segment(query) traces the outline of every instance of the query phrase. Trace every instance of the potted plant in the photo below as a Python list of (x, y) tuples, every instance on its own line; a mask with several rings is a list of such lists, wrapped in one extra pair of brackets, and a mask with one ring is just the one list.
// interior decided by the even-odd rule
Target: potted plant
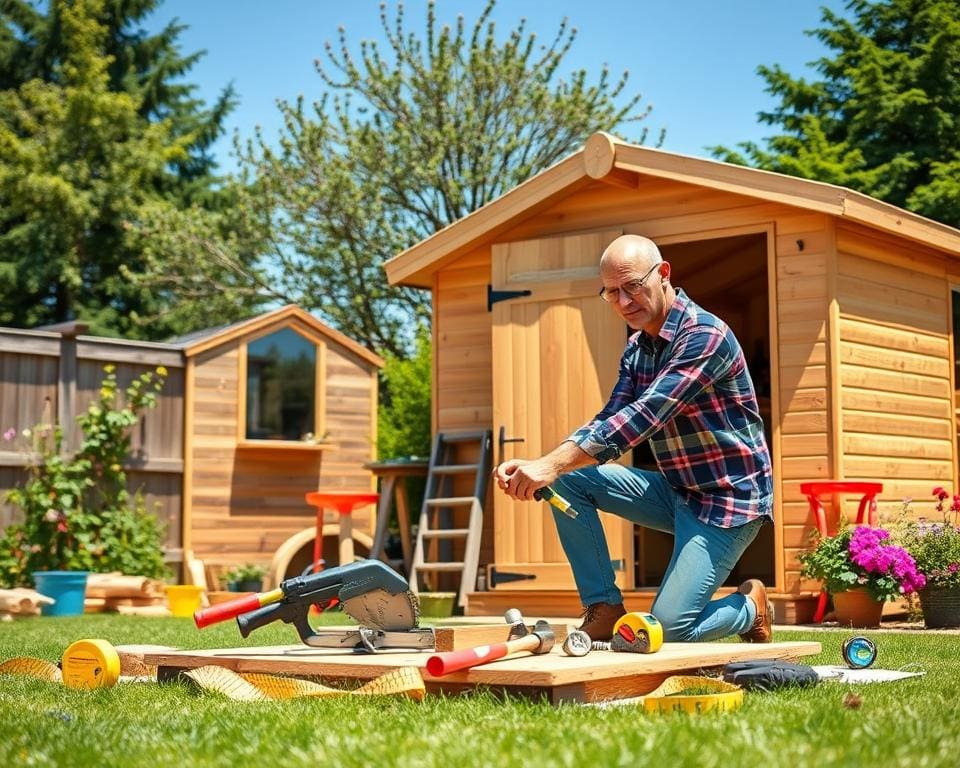
[(844, 527), (833, 536), (818, 537), (815, 547), (799, 556), (803, 577), (821, 580), (825, 590), (833, 596), (835, 613), (839, 623), (857, 627), (879, 626), (883, 602), (913, 593), (924, 586), (924, 578), (910, 554), (903, 548), (892, 543), (888, 530), (867, 526)]
[[(939, 521), (933, 522), (922, 518), (906, 523), (901, 538), (904, 547), (915, 560), (917, 568), (925, 579), (925, 586), (917, 591), (925, 625), (931, 628), (960, 626), (960, 529), (957, 524), (960, 513), (960, 495), (954, 495), (949, 509), (944, 507), (949, 495), (943, 488), (938, 486), (932, 490), (937, 500), (936, 510), (943, 516)], [(949, 520), (952, 512), (953, 521)]]
[(247, 564), (228, 570), (224, 577), (227, 582), (229, 591), (234, 592), (260, 592), (263, 588), (263, 578), (266, 573), (266, 569), (256, 564), (248, 563)]

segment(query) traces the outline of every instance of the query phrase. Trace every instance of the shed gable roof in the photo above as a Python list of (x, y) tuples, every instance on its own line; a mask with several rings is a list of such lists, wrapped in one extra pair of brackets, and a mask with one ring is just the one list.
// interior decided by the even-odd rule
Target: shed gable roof
[(185, 335), (170, 342), (182, 347), (185, 357), (189, 358), (226, 343), (289, 320), (298, 320), (319, 335), (327, 337), (376, 367), (383, 367), (385, 363), (383, 359), (347, 336), (321, 322), (297, 305), (288, 305), (276, 310), (246, 320)]
[(669, 179), (837, 216), (915, 241), (960, 257), (960, 230), (843, 187), (713, 160), (692, 157), (626, 143), (601, 131), (591, 136), (582, 149), (536, 175), (494, 200), (389, 260), (383, 265), (390, 283), (429, 287), (432, 274), (446, 263), (594, 181), (601, 180), (620, 186), (636, 186), (639, 175)]

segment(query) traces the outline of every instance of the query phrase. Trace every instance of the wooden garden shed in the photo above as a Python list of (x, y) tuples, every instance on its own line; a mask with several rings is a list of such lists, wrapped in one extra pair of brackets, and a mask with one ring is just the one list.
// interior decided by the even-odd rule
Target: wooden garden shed
[[(598, 132), (580, 150), (473, 213), (390, 260), (385, 267), (390, 283), (430, 288), (433, 296), (433, 431), (493, 428), (495, 459), (540, 456), (598, 411), (612, 387), (628, 330), (597, 296), (599, 255), (622, 232), (652, 237), (673, 267), (673, 283), (730, 324), (743, 345), (761, 402), (775, 470), (776, 523), (755, 541), (728, 584), (756, 575), (774, 587), (778, 622), (808, 617), (819, 585), (800, 579), (797, 554), (807, 546), (814, 523), (799, 485), (805, 481), (835, 479), (881, 481), (880, 514), (897, 512), (907, 496), (923, 514), (934, 484), (955, 488), (958, 471), (954, 326), (960, 304), (960, 231), (850, 190), (763, 171), (636, 146)], [(492, 491), (486, 505), (481, 561), (487, 566), (487, 591), (471, 593), (468, 613), (495, 613), (513, 604), (550, 615), (577, 613), (579, 602), (546, 505), (518, 504)], [(629, 608), (648, 607), (670, 554), (671, 540), (610, 517), (605, 522), (611, 553)], [(621, 461), (646, 466), (651, 457), (639, 448)], [(857, 498), (835, 498), (852, 517)]]
[[(299, 572), (312, 552), (315, 510), (304, 502), (305, 492), (320, 490), (375, 490), (375, 477), (362, 466), (376, 458), (377, 374), (384, 361), (353, 340), (326, 325), (294, 305), (228, 326), (202, 331), (174, 340), (185, 356), (185, 384), (183, 548), (208, 565), (221, 566), (252, 562), (268, 565), (284, 544), (290, 569)], [(355, 511), (353, 523), (357, 555), (365, 555), (372, 541), (376, 513), (372, 506)], [(337, 512), (328, 509), (324, 517), (325, 556), (336, 559)]]

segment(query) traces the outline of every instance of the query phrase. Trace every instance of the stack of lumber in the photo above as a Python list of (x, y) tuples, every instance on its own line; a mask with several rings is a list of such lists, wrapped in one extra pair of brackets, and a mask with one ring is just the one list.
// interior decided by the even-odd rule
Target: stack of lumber
[(146, 577), (110, 573), (108, 574), (90, 574), (88, 578), (85, 599), (85, 612), (98, 612), (109, 611), (127, 614), (144, 615), (169, 615), (164, 598), (164, 582)]
[(52, 605), (54, 600), (31, 589), (21, 588), (13, 589), (0, 589), (0, 621), (8, 621), (15, 615), (38, 615), (42, 605)]

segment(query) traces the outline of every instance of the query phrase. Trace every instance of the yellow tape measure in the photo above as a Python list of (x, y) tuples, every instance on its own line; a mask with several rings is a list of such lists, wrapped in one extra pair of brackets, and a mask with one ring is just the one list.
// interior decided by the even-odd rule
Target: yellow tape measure
[(629, 612), (618, 619), (614, 626), (610, 644), (611, 650), (623, 652), (655, 653), (663, 646), (663, 625), (651, 613), (635, 612)]
[[(673, 676), (666, 679), (659, 687), (643, 698), (644, 711), (650, 713), (685, 712), (691, 714), (699, 714), (711, 711), (726, 711), (738, 709), (743, 703), (743, 689), (738, 686), (718, 679), (699, 676)], [(709, 689), (717, 692), (713, 693), (684, 694), (683, 691)]]
[(73, 688), (91, 689), (102, 687), (111, 687), (116, 684), (120, 676), (121, 666), (119, 654), (109, 642), (99, 639), (84, 639), (72, 643), (64, 652), (61, 662), (62, 675), (64, 684)]

